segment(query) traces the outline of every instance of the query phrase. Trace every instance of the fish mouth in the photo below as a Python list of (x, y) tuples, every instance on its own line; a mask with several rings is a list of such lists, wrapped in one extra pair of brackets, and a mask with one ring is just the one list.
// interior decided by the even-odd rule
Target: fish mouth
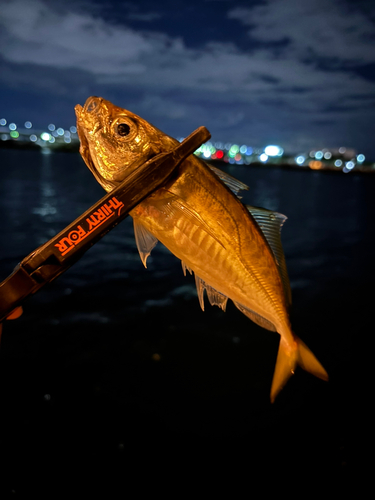
[(92, 157), (89, 146), (89, 142), (87, 138), (87, 131), (85, 125), (87, 114), (92, 114), (99, 111), (101, 106), (102, 99), (94, 96), (87, 99), (83, 108), (79, 103), (74, 107), (77, 120), (77, 132), (80, 143), (80, 147), (79, 151), (85, 163), (94, 176), (98, 183), (108, 192), (112, 191), (116, 186), (116, 184), (103, 177), (98, 170)]
[(79, 104), (78, 104), (74, 107), (75, 113), (77, 118), (79, 118), (83, 109), (81, 105)]
[(104, 99), (100, 97), (94, 96), (90, 96), (86, 101), (83, 107), (79, 104), (75, 105), (75, 110), (77, 121), (82, 121), (82, 125), (84, 129), (86, 129), (85, 124), (89, 126), (90, 131), (90, 135), (94, 135), (98, 130), (102, 128), (103, 124), (103, 103)]

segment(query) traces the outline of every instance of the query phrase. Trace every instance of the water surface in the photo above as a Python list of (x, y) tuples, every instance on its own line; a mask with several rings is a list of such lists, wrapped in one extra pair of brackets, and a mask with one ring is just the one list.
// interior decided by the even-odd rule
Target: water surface
[[(361, 414), (361, 405), (353, 398), (352, 350), (355, 339), (373, 333), (370, 329), (371, 296), (368, 291), (374, 277), (375, 177), (261, 167), (229, 166), (224, 169), (250, 186), (243, 203), (279, 211), (289, 217), (281, 233), (293, 292), (292, 327), (317, 355), (331, 376), (328, 385), (299, 370), (272, 406), (268, 400), (279, 337), (254, 325), (230, 303), (226, 313), (207, 304), (205, 313), (200, 310), (192, 276), (183, 277), (180, 262), (159, 244), (148, 261), (148, 270), (143, 268), (135, 246), (131, 218), (124, 221), (84, 255), (76, 265), (25, 303), (25, 313), (19, 320), (5, 324), (0, 356), (2, 427), (8, 430), (1, 438), (1, 452), (8, 465), (4, 489), (28, 490), (24, 479), (29, 461), (35, 464), (34, 452), (37, 448), (43, 456), (34, 468), (41, 470), (49, 464), (46, 457), (80, 461), (93, 457), (100, 464), (109, 463), (119, 468), (117, 478), (133, 479), (140, 469), (134, 464), (143, 457), (144, 470), (175, 466), (175, 461), (152, 461), (160, 446), (187, 468), (191, 454), (199, 461), (206, 457), (228, 467), (247, 451), (246, 467), (255, 474), (263, 468), (280, 469), (279, 457), (284, 456), (284, 466), (303, 469), (311, 479), (327, 474), (343, 485), (354, 469), (356, 459), (352, 451), (357, 444), (354, 414)], [(4, 279), (21, 259), (70, 223), (104, 194), (78, 155), (0, 150), (0, 232), (0, 279)], [(44, 480), (37, 472), (32, 479), (38, 487)]]

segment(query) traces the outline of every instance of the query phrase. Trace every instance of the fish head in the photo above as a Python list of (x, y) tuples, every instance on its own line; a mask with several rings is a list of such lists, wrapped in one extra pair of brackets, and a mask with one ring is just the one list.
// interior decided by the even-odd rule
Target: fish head
[(83, 107), (79, 104), (75, 106), (77, 121), (77, 131), (80, 142), (80, 153), (86, 164), (102, 187), (109, 192), (125, 179), (137, 166), (163, 151), (171, 150), (177, 141), (168, 136), (145, 120), (130, 111), (119, 107), (100, 97), (92, 96), (87, 99)]

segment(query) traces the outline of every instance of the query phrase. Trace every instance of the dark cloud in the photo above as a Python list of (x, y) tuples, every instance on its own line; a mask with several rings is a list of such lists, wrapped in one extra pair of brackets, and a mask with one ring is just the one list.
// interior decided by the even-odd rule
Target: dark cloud
[(195, 126), (205, 124), (218, 139), (262, 143), (273, 139), (292, 149), (340, 145), (351, 138), (371, 149), (373, 140), (364, 138), (375, 119), (369, 120), (369, 107), (363, 107), (362, 102), (371, 102), (375, 93), (375, 78), (374, 23), (369, 2), (359, 1), (356, 6), (345, 0), (313, 0), (307, 3), (296, 0), (265, 0), (261, 2), (174, 2), (162, 1), (157, 4), (146, 1), (139, 4), (106, 2), (84, 0), (60, 3), (42, 0), (0, 0), (0, 80), (13, 100), (10, 112), (20, 115), (22, 109), (18, 102), (18, 93), (26, 89), (40, 101), (40, 116), (47, 120), (48, 109), (42, 103), (59, 98), (62, 120), (72, 117), (74, 103), (83, 101), (91, 94), (102, 95), (153, 120), (156, 125), (175, 135), (186, 135)]
[(264, 0), (261, 4), (248, 8), (239, 7), (232, 10), (227, 14), (231, 18), (235, 18), (244, 25), (249, 27), (248, 35), (260, 43), (278, 42), (287, 40), (283, 51), (286, 56), (291, 54), (299, 60), (303, 60), (306, 56), (313, 57), (335, 59), (348, 65), (354, 66), (374, 61), (374, 45), (375, 37), (373, 20), (366, 16), (360, 8), (355, 9), (352, 3), (341, 0), (315, 0), (308, 2), (302, 2), (298, 0)]
[(152, 22), (156, 20), (159, 20), (162, 16), (156, 12), (143, 13), (137, 12), (132, 12), (134, 13), (129, 13), (127, 17), (130, 20), (132, 20), (144, 22)]

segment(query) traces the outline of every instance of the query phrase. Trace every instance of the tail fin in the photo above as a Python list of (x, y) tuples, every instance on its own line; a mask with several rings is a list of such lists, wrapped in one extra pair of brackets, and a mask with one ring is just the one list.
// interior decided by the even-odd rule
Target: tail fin
[(294, 372), (297, 365), (301, 366), (305, 370), (326, 381), (328, 380), (328, 375), (326, 371), (310, 350), (298, 337), (294, 335), (294, 348), (291, 348), (281, 337), (271, 389), (271, 402), (273, 403), (276, 397)]

